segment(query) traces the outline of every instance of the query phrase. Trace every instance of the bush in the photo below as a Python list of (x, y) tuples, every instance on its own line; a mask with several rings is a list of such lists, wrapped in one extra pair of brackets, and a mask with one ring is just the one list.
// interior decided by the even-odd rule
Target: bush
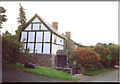
[[(95, 51), (94, 52), (92, 48), (84, 47), (86, 48), (77, 48), (76, 50), (72, 51), (71, 56), (71, 60), (77, 61), (76, 62), (76, 64), (80, 67), (88, 68), (89, 66), (89, 68), (94, 69), (93, 66), (94, 64), (94, 67), (97, 63), (98, 65), (99, 60), (99, 56)], [(91, 67), (91, 65), (92, 65), (92, 66)]]
[(118, 64), (119, 59), (118, 61), (119, 55), (119, 45), (114, 44), (110, 43), (108, 46), (108, 47), (111, 52), (111, 61), (110, 65), (113, 66), (117, 63)]
[(98, 62), (103, 63), (101, 64), (105, 67), (108, 67), (110, 65), (111, 59), (110, 50), (101, 46), (95, 46), (94, 49), (95, 52), (99, 54), (100, 58), (100, 61)]
[(15, 62), (19, 59), (18, 58), (23, 46), (22, 45), (24, 44), (20, 44), (18, 40), (16, 39), (16, 35), (13, 35), (7, 31), (3, 34), (2, 39), (2, 57), (3, 61), (6, 61), (10, 63), (17, 63)]

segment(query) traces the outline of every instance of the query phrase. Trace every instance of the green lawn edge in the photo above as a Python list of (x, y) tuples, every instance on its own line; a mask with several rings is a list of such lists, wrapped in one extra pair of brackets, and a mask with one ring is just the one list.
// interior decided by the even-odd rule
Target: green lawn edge
[(9, 68), (14, 68), (18, 70), (28, 72), (39, 75), (53, 78), (65, 80), (77, 81), (81, 79), (73, 77), (71, 77), (73, 76), (68, 73), (61, 71), (57, 70), (47, 67), (35, 66), (35, 69), (27, 68), (24, 67), (24, 64), (18, 64), (20, 63), (12, 64), (8, 64), (4, 63), (5, 66)]
[(118, 69), (114, 67), (111, 68), (103, 68), (99, 70), (92, 71), (84, 73), (84, 75), (92, 76), (97, 75), (101, 73), (113, 70)]

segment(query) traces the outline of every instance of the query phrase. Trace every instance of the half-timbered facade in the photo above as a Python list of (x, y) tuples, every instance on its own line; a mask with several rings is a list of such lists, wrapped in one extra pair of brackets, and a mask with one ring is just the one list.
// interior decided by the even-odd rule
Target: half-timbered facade
[(64, 43), (65, 37), (64, 37), (58, 33), (56, 29), (51, 25), (48, 23), (42, 18), (36, 14), (35, 14), (33, 18), (25, 25), (20, 35), (20, 42), (24, 42), (25, 45), (24, 46), (25, 49), (29, 48), (30, 50), (29, 54), (30, 53), (34, 53), (49, 54), (56, 54), (57, 50), (64, 50)]
[[(60, 34), (58, 31), (58, 27), (57, 22), (53, 22), (52, 26), (51, 24), (50, 24), (41, 17), (36, 14), (27, 22), (27, 23), (22, 29), (22, 31), (19, 36), (19, 42), (24, 42), (24, 48), (27, 49), (29, 48), (30, 51), (28, 52), (31, 54), (36, 55), (37, 62), (34, 58), (36, 56), (31, 57), (31, 58), (27, 56), (23, 56), (20, 58), (20, 62), (23, 61), (22, 63), (25, 63), (27, 61), (31, 60), (31, 61), (36, 63), (37, 65), (51, 67), (56, 67), (56, 65), (60, 63), (56, 61), (59, 59), (60, 60), (59, 56), (57, 59), (57, 55), (56, 54), (58, 50), (64, 50), (69, 52), (74, 49), (77, 48), (77, 43), (76, 43), (70, 39), (70, 34), (69, 32), (64, 35)], [(67, 61), (66, 58), (65, 60)]]

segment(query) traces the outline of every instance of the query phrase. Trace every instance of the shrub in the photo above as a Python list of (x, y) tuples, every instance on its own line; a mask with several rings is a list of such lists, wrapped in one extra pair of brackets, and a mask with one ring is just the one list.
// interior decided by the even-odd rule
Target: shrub
[(77, 48), (76, 50), (72, 51), (71, 55), (71, 59), (75, 61), (76, 61), (77, 65), (79, 65), (79, 68), (81, 66), (85, 68), (86, 66), (86, 68), (91, 66), (93, 70), (93, 66), (90, 65), (94, 65), (98, 64), (99, 60), (99, 56), (95, 51), (94, 52), (92, 48), (84, 47), (86, 48)]
[(110, 62), (111, 66), (114, 66), (117, 62), (118, 64), (119, 52), (119, 45), (114, 44), (110, 43), (109, 43), (108, 47), (111, 52), (111, 64)]
[(7, 31), (3, 34), (2, 39), (2, 57), (3, 61), (6, 61), (10, 63), (16, 63), (16, 62), (18, 59), (19, 55), (22, 50), (23, 46), (22, 45), (24, 44), (20, 44), (18, 40), (16, 39), (16, 35), (13, 35)]
[(94, 51), (98, 53), (100, 57), (100, 61), (98, 62), (103, 63), (101, 64), (105, 67), (109, 66), (111, 59), (110, 50), (101, 46), (95, 46), (94, 49)]

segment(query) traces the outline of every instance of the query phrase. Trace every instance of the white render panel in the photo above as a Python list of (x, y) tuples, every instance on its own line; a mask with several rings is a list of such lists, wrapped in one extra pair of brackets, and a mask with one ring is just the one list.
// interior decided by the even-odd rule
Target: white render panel
[(25, 30), (31, 30), (31, 24), (29, 24)]
[(42, 52), (42, 43), (36, 43), (35, 50), (35, 52), (40, 53)]
[(50, 36), (50, 31), (46, 31), (48, 32), (44, 32), (44, 42), (50, 42), (50, 38), (51, 34)]
[(50, 54), (50, 43), (46, 43), (42, 44), (44, 45), (43, 49), (43, 53)]
[(41, 22), (37, 17), (31, 22)]
[(27, 42), (27, 32), (22, 32), (21, 35), (22, 33), (21, 37), (21, 41), (19, 42)]
[(30, 49), (30, 52), (28, 53), (33, 53), (34, 49), (34, 43), (28, 43), (28, 47), (26, 47)]
[(36, 32), (36, 42), (42, 42), (43, 32)]
[(48, 30), (43, 24), (42, 22), (41, 25), (41, 30)]
[(29, 32), (28, 38), (28, 42), (34, 42), (35, 32)]
[(40, 24), (33, 24), (33, 30), (39, 30), (40, 26)]

